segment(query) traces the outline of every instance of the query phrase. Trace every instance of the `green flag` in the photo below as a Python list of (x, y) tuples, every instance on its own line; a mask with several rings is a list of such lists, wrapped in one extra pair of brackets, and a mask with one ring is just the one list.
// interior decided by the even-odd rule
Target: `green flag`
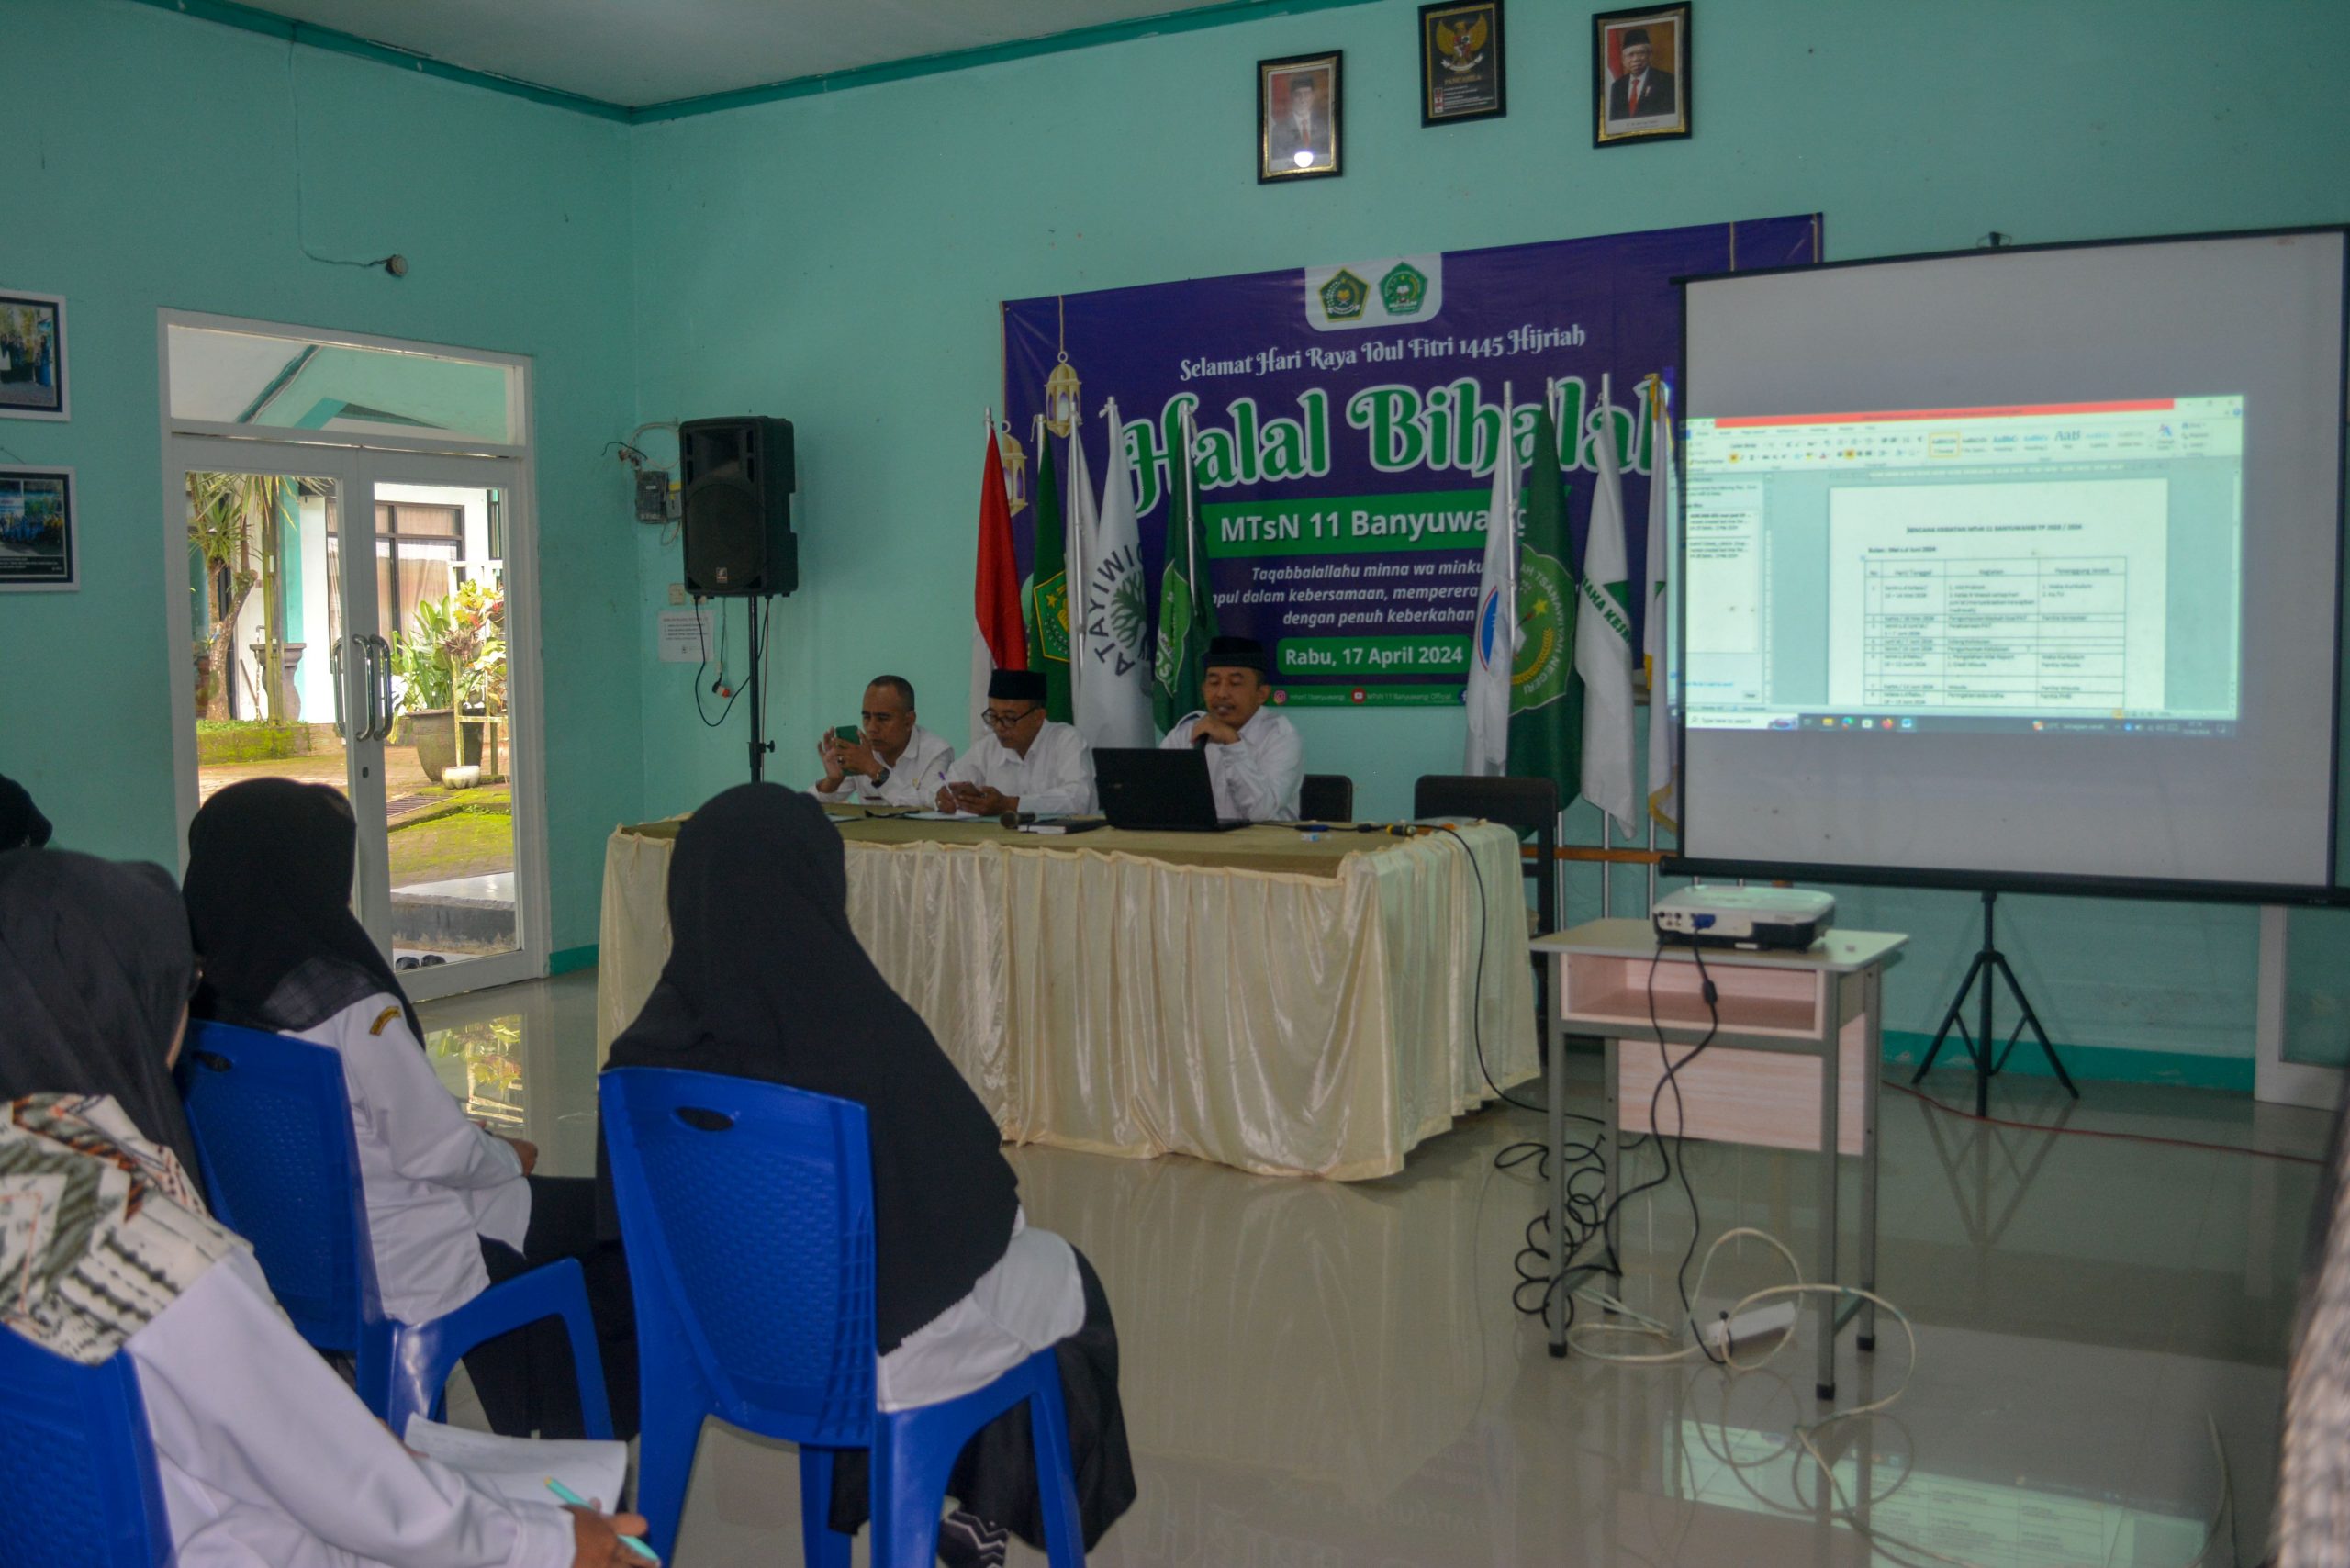
[(1069, 722), (1073, 715), (1070, 656), (1069, 591), (1065, 565), (1065, 535), (1049, 432), (1040, 442), (1035, 461), (1033, 569), (1028, 588), (1024, 595), (1024, 615), (1032, 666), (1045, 676), (1046, 686), (1046, 708), (1048, 721)]
[(1548, 777), (1558, 782), (1561, 802), (1574, 799), (1580, 782), (1583, 689), (1573, 666), (1578, 599), (1572, 572), (1564, 485), (1559, 453), (1560, 436), (1547, 398), (1534, 425), (1534, 455), (1523, 488), (1523, 530), (1516, 600), (1522, 640), (1513, 669), (1508, 732), (1507, 773), (1517, 777)]
[(1216, 631), (1214, 608), (1207, 578), (1206, 552), (1197, 504), (1197, 485), (1192, 459), (1193, 427), (1188, 406), (1181, 416), (1181, 454), (1171, 465), (1166, 563), (1162, 573), (1159, 618), (1152, 688), (1153, 718), (1162, 734), (1187, 715), (1203, 708), (1201, 659)]

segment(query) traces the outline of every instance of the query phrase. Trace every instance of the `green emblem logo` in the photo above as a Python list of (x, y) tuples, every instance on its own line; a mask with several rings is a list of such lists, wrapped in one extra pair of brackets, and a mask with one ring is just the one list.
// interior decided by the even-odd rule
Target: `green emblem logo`
[(1365, 281), (1349, 270), (1342, 268), (1322, 285), (1319, 292), (1325, 314), (1332, 320), (1350, 320), (1360, 317), (1367, 305), (1370, 290)]
[(1147, 611), (1147, 600), (1141, 574), (1136, 571), (1125, 574), (1118, 582), (1109, 610), (1109, 627), (1112, 637), (1125, 650), (1139, 649), (1144, 640)]
[(1428, 284), (1426, 275), (1408, 263), (1399, 263), (1382, 277), (1380, 287), (1386, 312), (1393, 316), (1408, 316), (1416, 314), (1426, 302)]
[(1181, 582), (1181, 574), (1171, 571), (1167, 574), (1168, 592), (1162, 608), (1161, 622), (1154, 662), (1154, 676), (1159, 688), (1169, 690), (1176, 687), (1187, 659), (1192, 621), (1190, 586)]
[(1521, 553), (1517, 608), (1522, 641), (1513, 666), (1511, 705), (1512, 712), (1538, 708), (1564, 698), (1572, 675), (1575, 599), (1572, 578), (1559, 560), (1528, 547)]
[(1070, 650), (1069, 590), (1064, 573), (1036, 586), (1035, 591), (1037, 609), (1036, 622), (1041, 633), (1043, 656), (1055, 662), (1069, 663)]

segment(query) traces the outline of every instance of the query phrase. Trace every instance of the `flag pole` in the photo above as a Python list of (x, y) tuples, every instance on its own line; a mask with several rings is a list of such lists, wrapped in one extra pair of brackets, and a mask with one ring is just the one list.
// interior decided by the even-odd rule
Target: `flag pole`
[[(1603, 442), (1610, 442), (1614, 440), (1612, 416), (1612, 375), (1605, 370), (1602, 374), (1599, 435)], [(1600, 867), (1601, 879), (1601, 915), (1603, 919), (1612, 917), (1612, 868), (1603, 857)], [(1600, 807), (1602, 814), (1600, 847), (1604, 853), (1612, 849), (1612, 820), (1605, 807)]]
[(1514, 398), (1512, 384), (1506, 378), (1504, 383), (1501, 430), (1495, 458), (1496, 463), (1506, 461), (1512, 465), (1510, 491), (1511, 513), (1506, 524), (1511, 529), (1511, 548), (1509, 557), (1508, 602), (1512, 645), (1510, 652), (1514, 669), (1517, 625), (1516, 614), (1521, 545), (1517, 527), (1518, 489), (1515, 456), (1514, 426)]

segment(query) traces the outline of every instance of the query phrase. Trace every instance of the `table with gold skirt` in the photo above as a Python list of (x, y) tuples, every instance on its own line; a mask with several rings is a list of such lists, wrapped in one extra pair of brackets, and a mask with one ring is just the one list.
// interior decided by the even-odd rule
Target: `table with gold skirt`
[[(1411, 1148), (1538, 1070), (1532, 987), (1516, 836), (1494, 823), (1404, 839), (1340, 831), (1315, 841), (1277, 823), (1214, 834), (1102, 830), (1065, 837), (1017, 833), (986, 822), (923, 822), (834, 810), (845, 843), (850, 922), (883, 976), (920, 1014), (1010, 1139), (1139, 1159), (1178, 1151), (1254, 1172), (1361, 1180), (1396, 1173)], [(664, 892), (677, 822), (618, 828), (608, 844), (600, 935), (598, 1015), (599, 1059), (650, 994), (669, 947)]]

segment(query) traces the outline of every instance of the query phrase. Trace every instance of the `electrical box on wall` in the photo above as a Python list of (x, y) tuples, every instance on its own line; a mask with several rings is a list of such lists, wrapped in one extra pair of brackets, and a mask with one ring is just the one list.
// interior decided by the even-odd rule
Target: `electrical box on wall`
[(635, 516), (640, 522), (650, 524), (665, 524), (674, 517), (670, 473), (666, 470), (644, 468), (637, 472), (635, 483)]

